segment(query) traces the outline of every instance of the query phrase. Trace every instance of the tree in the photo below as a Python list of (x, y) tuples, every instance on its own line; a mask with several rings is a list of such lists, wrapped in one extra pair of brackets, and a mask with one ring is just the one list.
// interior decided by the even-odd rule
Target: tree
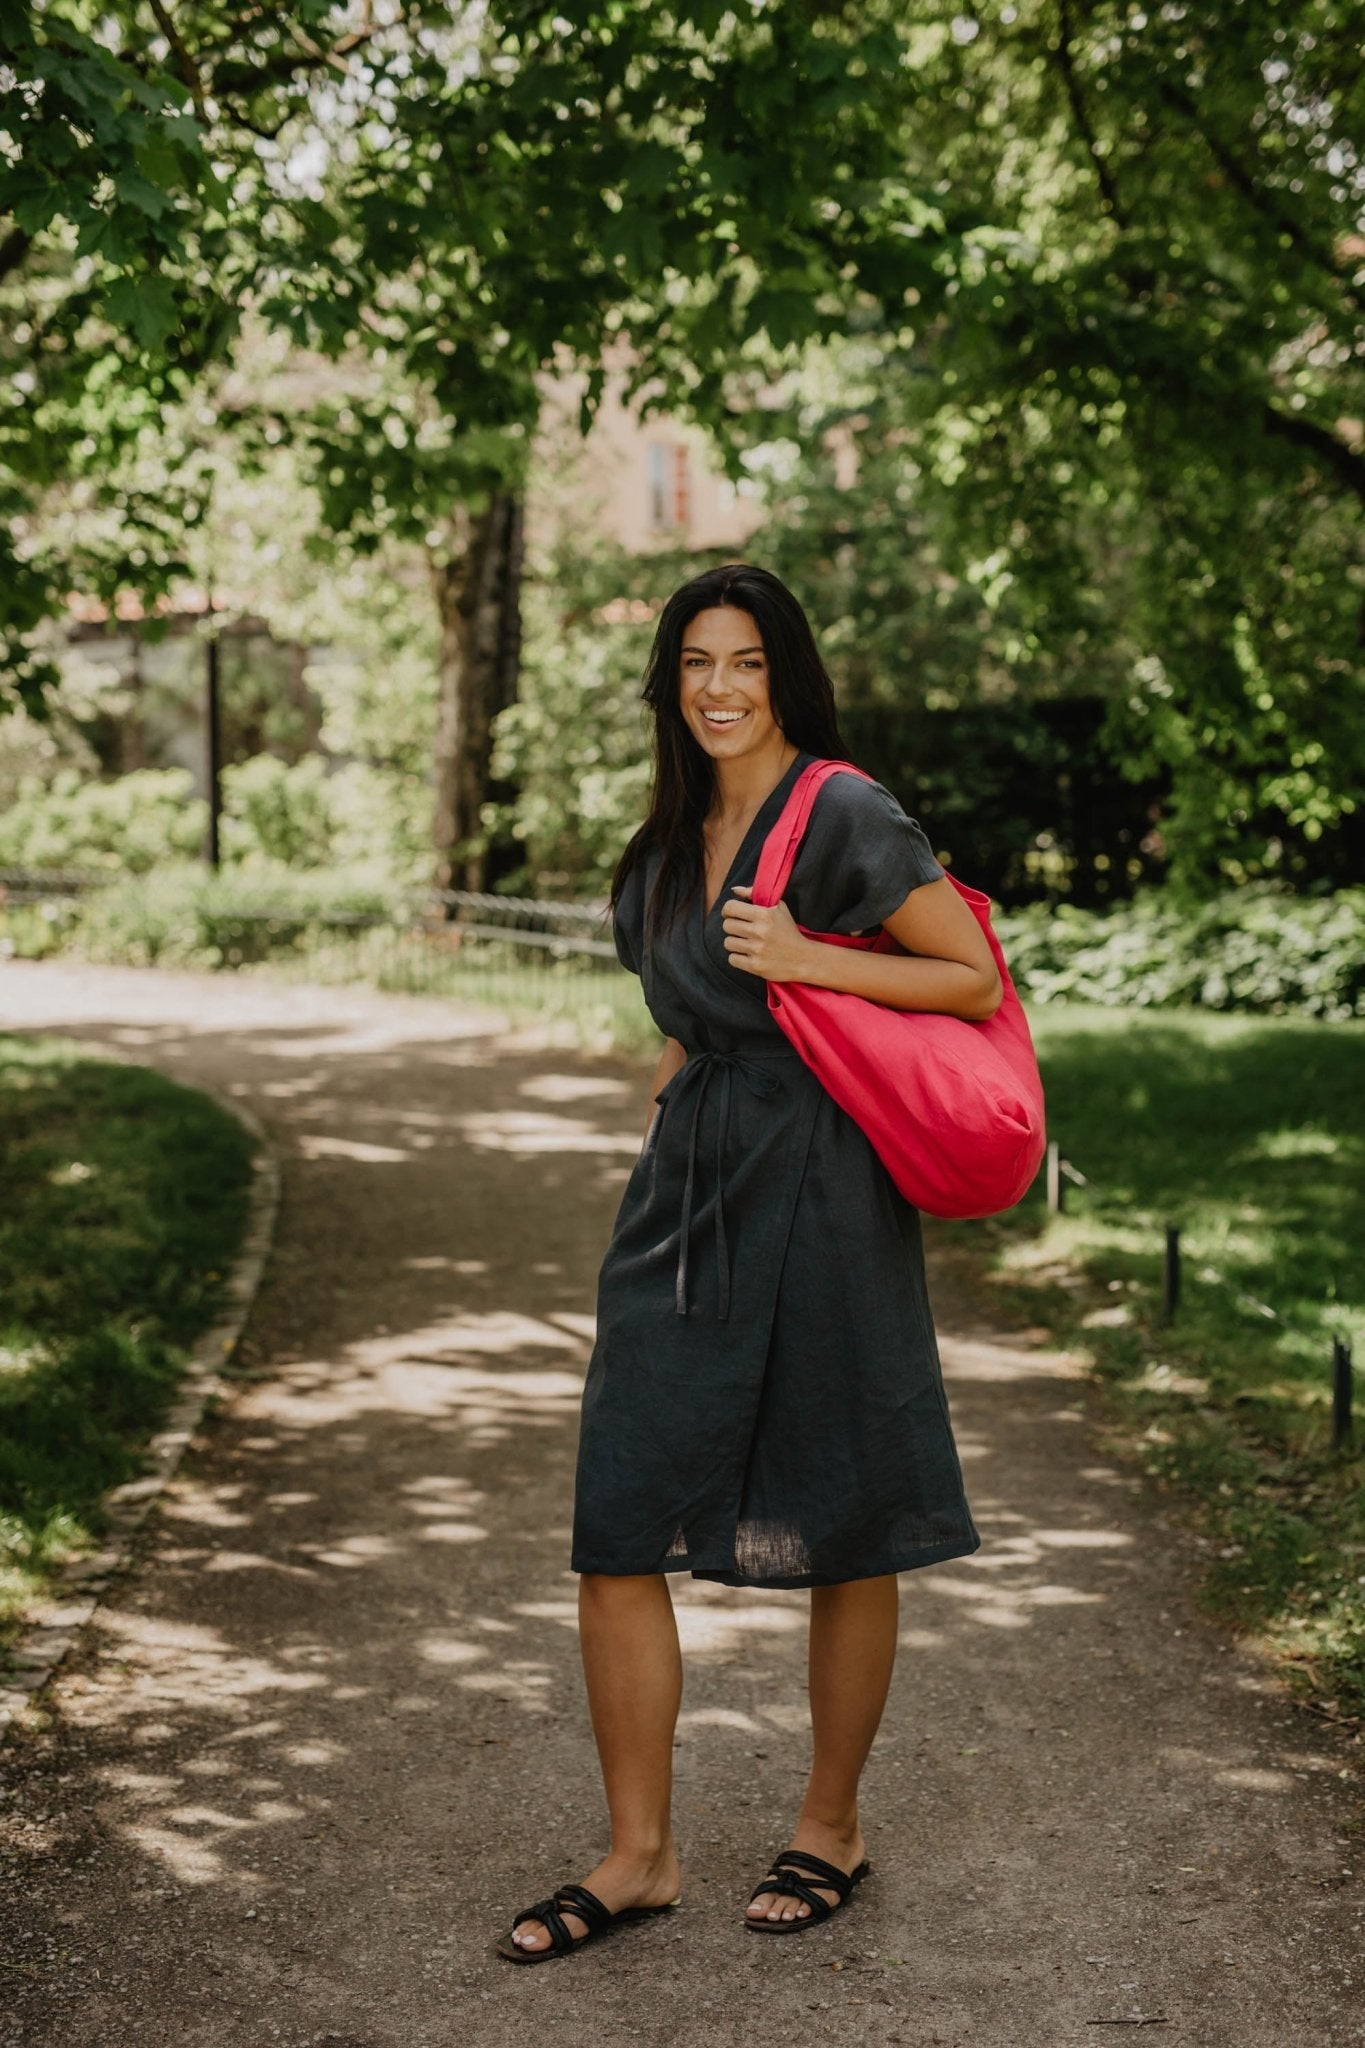
[(1016, 623), (1013, 679), (1025, 691), (1070, 651), (1088, 660), (1110, 697), (1109, 742), (1138, 776), (1169, 775), (1173, 788), (1161, 829), (1178, 873), (1198, 883), (1259, 873), (1332, 874), (1316, 846), (1351, 817), (1365, 771), (1361, 649), (1365, 642), (1364, 238), (1360, 234), (1362, 68), (1356, 10), (1327, 0), (1224, 8), (1208, 0), (1142, 10), (1119, 0), (1080, 10), (1061, 0), (1022, 0), (987, 17), (919, 5), (912, 39), (919, 96), (906, 125), (907, 175), (967, 221), (944, 292), (908, 309), (897, 333), (871, 332), (861, 350), (838, 354), (838, 400), (808, 391), (778, 428), (808, 447), (832, 426), (860, 441), (883, 477), (898, 448), (902, 487), (940, 560)]
[[(244, 431), (292, 434), (310, 461), (328, 529), (363, 547), (397, 535), (427, 546), (442, 623), (438, 785), (443, 879), (483, 880), (481, 828), (491, 721), (506, 695), (515, 639), (519, 495), (544, 372), (557, 365), (584, 365), (589, 416), (611, 354), (628, 365), (633, 390), (704, 417), (721, 415), (735, 368), (838, 330), (852, 304), (887, 305), (935, 275), (900, 168), (897, 136), (908, 74), (892, 10), (831, 4), (796, 10), (689, 0), (667, 5), (582, 0), (553, 15), (515, 0), (467, 27), (438, 5), (352, 9), (314, 2), (243, 15), (205, 4), (132, 10), (116, 47), (97, 9), (53, 4), (10, 9), (6, 27), (23, 116), (4, 194), (16, 215), (10, 375), (37, 380), (22, 473), (29, 507), (57, 483), (108, 471), (168, 397), (212, 388), (246, 311), (330, 359), (365, 357), (379, 374), (287, 421), (255, 412)], [(78, 564), (47, 561), (21, 517), (13, 625), (28, 636)], [(192, 493), (146, 510), (146, 540), (123, 570), (168, 575), (174, 522), (196, 511)], [(66, 166), (93, 151), (100, 170), (66, 189)]]

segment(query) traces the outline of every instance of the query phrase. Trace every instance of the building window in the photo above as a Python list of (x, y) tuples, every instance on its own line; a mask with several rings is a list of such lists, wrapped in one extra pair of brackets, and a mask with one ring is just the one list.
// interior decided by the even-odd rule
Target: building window
[(656, 533), (687, 531), (691, 517), (691, 484), (688, 448), (682, 444), (651, 443), (647, 450), (649, 526)]

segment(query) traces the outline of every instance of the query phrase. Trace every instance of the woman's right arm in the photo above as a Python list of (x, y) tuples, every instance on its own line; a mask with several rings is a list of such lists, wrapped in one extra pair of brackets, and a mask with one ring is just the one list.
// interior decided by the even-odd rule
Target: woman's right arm
[(656, 1112), (658, 1095), (673, 1076), (684, 1064), (688, 1056), (685, 1048), (675, 1039), (667, 1037), (659, 1059), (650, 1089), (650, 1114), (645, 1133), (647, 1139)]

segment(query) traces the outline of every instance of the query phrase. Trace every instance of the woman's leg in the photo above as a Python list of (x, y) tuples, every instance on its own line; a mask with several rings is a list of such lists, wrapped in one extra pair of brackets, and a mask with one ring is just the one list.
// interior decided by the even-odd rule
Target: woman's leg
[[(592, 1721), (611, 1821), (611, 1851), (582, 1882), (611, 1910), (668, 1903), (678, 1895), (679, 1871), (670, 1824), (673, 1739), (682, 1687), (681, 1655), (670, 1593), (663, 1574), (628, 1577), (583, 1574), (579, 1591), (580, 1641)], [(531, 1950), (549, 1945), (542, 1922), (526, 1921), (516, 1932), (517, 1943)], [(575, 1938), (586, 1931), (579, 1917), (565, 1912), (565, 1921)]]
[[(858, 1788), (862, 1770), (881, 1719), (894, 1666), (898, 1620), (898, 1580), (892, 1575), (812, 1589), (809, 1654), (809, 1684), (813, 1739), (813, 1761), (801, 1814), (791, 1845), (808, 1851), (850, 1872), (866, 1854), (858, 1814)], [(753, 1918), (785, 1919), (808, 1916), (810, 1909), (802, 1900), (764, 1893), (747, 1910)], [(832, 1905), (838, 1901), (832, 1889), (814, 1886)]]

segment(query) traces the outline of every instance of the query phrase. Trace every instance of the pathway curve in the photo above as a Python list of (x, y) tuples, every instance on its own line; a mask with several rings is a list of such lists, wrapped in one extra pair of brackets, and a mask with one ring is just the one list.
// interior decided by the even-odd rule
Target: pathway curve
[(52, 1726), (0, 1750), (6, 1873), (0, 1917), (0, 2044), (51, 2048), (627, 2048), (897, 2042), (904, 2048), (1049, 2048), (1122, 2039), (1142, 2020), (1168, 2048), (1342, 2048), (1365, 2041), (1365, 1843), (1345, 1739), (1291, 1708), (1250, 1659), (1193, 1615), (1189, 1547), (1169, 1518), (1097, 1449), (1082, 1384), (1061, 1357), (966, 1327), (958, 1303), (944, 1358), (983, 1551), (904, 1579), (902, 1659), (865, 1788), (873, 1881), (829, 1927), (778, 1945), (745, 1935), (740, 1904), (788, 1830), (803, 1760), (803, 1596), (678, 1587), (689, 1670), (677, 1764), (686, 1907), (563, 1964), (515, 1971), (489, 1953), (509, 1910), (586, 1868), (602, 1844), (599, 1800), (581, 1700), (567, 1555), (577, 1390), (590, 1345), (595, 1270), (640, 1132), (646, 1082), (636, 1066), (501, 1038), (488, 1019), (441, 1004), (217, 978), (13, 964), (0, 966), (0, 1027), (54, 1030), (237, 1094), (268, 1124), (285, 1158), (278, 1246), (249, 1331), (246, 1379), (185, 1462), (166, 1507), (55, 1688)]

